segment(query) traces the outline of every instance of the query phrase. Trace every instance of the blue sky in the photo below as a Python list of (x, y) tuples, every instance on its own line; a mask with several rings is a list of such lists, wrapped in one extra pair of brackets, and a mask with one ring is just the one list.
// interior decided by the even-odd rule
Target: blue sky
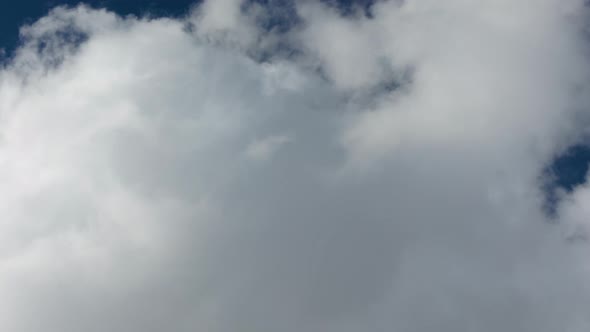
[[(11, 49), (18, 39), (18, 28), (25, 23), (31, 23), (38, 18), (44, 15), (52, 8), (59, 5), (77, 5), (81, 1), (40, 0), (24, 0), (11, 3), (6, 3), (1, 6), (0, 35), (0, 45), (7, 49)], [(169, 0), (165, 1), (143, 0), (90, 0), (83, 2), (96, 7), (105, 7), (122, 15), (132, 14), (139, 15), (146, 13), (161, 15), (183, 15), (194, 1), (190, 0)]]
[[(82, 1), (60, 0), (24, 0), (16, 2), (3, 4), (0, 8), (2, 13), (0, 23), (0, 47), (10, 50), (17, 41), (18, 35), (18, 29), (22, 24), (29, 23), (46, 14), (49, 9), (61, 5), (76, 5)], [(116, 12), (121, 15), (127, 15), (129, 14), (140, 15), (147, 13), (158, 16), (175, 16), (185, 14), (191, 5), (199, 2), (195, 0), (89, 0), (83, 2), (92, 6), (106, 8)], [(354, 4), (362, 6), (367, 6), (375, 0), (339, 0), (337, 1), (325, 1), (340, 6), (345, 10)], [(258, 2), (275, 5), (284, 5), (291, 0), (263, 0)]]

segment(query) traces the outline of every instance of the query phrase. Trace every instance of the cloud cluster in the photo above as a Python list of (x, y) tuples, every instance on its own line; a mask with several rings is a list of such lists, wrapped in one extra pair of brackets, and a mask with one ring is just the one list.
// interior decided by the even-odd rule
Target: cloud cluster
[(289, 29), (279, 29), (267, 23), (281, 9), (238, 0), (208, 0), (181, 19), (120, 17), (113, 13), (84, 6), (56, 8), (45, 17), (21, 30), (22, 44), (0, 72), (0, 330), (21, 332), (292, 331), (556, 331), (581, 332), (590, 329), (590, 251), (584, 240), (588, 225), (590, 188), (583, 186), (565, 198), (552, 221), (543, 211), (543, 170), (554, 155), (587, 137), (590, 72), (584, 0), (394, 0), (377, 2), (367, 10), (344, 15), (329, 5), (300, 1), (292, 8), (297, 18)]

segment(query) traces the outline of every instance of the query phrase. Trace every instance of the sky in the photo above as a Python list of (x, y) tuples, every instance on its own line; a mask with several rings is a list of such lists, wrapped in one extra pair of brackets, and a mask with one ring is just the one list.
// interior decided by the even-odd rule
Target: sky
[(8, 50), (12, 50), (18, 45), (19, 29), (23, 24), (30, 24), (39, 18), (45, 15), (53, 8), (60, 5), (75, 6), (82, 2), (96, 8), (107, 8), (123, 16), (129, 15), (178, 16), (185, 14), (196, 1), (190, 0), (169, 0), (165, 1), (157, 0), (91, 0), (87, 1), (55, 0), (24, 0), (16, 2), (4, 4), (0, 6), (2, 13), (0, 23), (0, 47)]
[(348, 2), (267, 0), (141, 1), (105, 0), (82, 4), (53, 1), (21, 1), (0, 10), (0, 47), (4, 48), (0, 76), (0, 330), (20, 332), (299, 331), (314, 332), (377, 332), (476, 331), (587, 332), (590, 328), (590, 186), (586, 182), (590, 150), (587, 146), (590, 123), (590, 73), (589, 10), (584, 0), (391, 0)]

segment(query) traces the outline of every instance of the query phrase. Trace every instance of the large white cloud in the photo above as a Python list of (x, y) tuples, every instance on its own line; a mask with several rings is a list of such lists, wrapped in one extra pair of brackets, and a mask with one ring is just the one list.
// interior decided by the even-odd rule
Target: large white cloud
[[(0, 72), (0, 330), (21, 332), (78, 331), (468, 331), (587, 331), (590, 326), (590, 259), (585, 237), (590, 199), (586, 186), (576, 190), (558, 209), (558, 220), (550, 222), (543, 212), (542, 170), (556, 153), (586, 136), (589, 74), (583, 1), (518, 1), (413, 0), (377, 2), (368, 18), (360, 13), (343, 17), (331, 8), (305, 1), (296, 7), (301, 22), (288, 32), (265, 29), (261, 22), (274, 11), (242, 1), (207, 1), (184, 19), (138, 19), (84, 7), (56, 9), (33, 25), (22, 29), (23, 45)], [(285, 45), (296, 51), (286, 58)]]

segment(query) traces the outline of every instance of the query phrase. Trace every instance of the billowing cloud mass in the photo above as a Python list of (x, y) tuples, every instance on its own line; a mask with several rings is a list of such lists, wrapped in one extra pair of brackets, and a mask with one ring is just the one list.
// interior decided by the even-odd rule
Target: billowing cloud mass
[[(181, 19), (120, 17), (102, 9), (60, 7), (21, 31), (22, 44), (0, 69), (0, 331), (21, 332), (299, 331), (370, 332), (482, 331), (586, 332), (590, 330), (590, 248), (584, 239), (590, 227), (590, 186), (583, 185), (561, 199), (553, 217), (544, 211), (543, 171), (556, 155), (587, 138), (590, 121), (590, 64), (586, 8), (583, 0), (392, 0), (344, 13), (333, 6), (307, 0), (286, 8), (234, 0), (208, 0)], [(293, 18), (279, 27), (274, 15)]]

